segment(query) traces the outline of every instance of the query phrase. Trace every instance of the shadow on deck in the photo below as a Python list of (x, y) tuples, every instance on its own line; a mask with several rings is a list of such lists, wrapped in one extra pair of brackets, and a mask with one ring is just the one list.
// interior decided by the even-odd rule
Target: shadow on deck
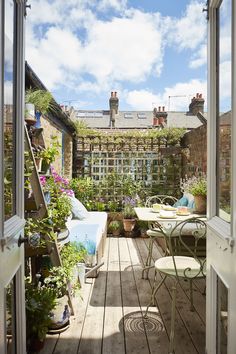
[[(167, 282), (157, 293), (156, 304), (150, 310), (148, 320), (143, 318), (145, 308), (150, 299), (153, 274), (153, 268), (149, 273), (149, 280), (141, 279), (141, 270), (147, 255), (148, 239), (136, 238), (107, 238), (104, 261), (104, 265), (96, 279), (88, 279), (82, 290), (82, 298), (74, 299), (77, 315), (71, 318), (71, 325), (69, 329), (59, 335), (52, 335), (47, 337), (45, 346), (42, 352), (44, 354), (55, 353), (80, 354), (144, 354), (148, 353), (159, 354), (168, 354), (171, 297), (169, 289), (171, 284)], [(205, 297), (203, 293), (205, 285), (204, 280), (198, 280), (194, 285), (194, 301), (195, 311), (190, 313), (188, 284), (184, 281), (177, 291), (176, 332), (176, 354), (203, 354), (205, 350)], [(153, 255), (154, 260), (160, 257), (160, 251), (155, 244)]]

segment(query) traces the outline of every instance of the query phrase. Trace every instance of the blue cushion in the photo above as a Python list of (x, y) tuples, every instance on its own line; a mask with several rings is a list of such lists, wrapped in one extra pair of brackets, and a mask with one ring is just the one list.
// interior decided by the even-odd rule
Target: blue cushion
[(188, 198), (184, 196), (178, 200), (174, 205), (174, 207), (183, 206), (188, 206), (189, 202)]
[(190, 209), (194, 209), (195, 208), (195, 204), (194, 200), (192, 200), (188, 202), (187, 207)]

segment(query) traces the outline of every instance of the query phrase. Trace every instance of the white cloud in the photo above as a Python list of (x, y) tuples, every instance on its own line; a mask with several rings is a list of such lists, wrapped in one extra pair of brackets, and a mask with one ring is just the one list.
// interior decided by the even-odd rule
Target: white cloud
[(155, 107), (162, 104), (159, 103), (162, 101), (162, 97), (159, 95), (153, 93), (148, 90), (142, 89), (144, 90), (134, 90), (126, 93), (126, 97), (125, 94), (120, 97), (122, 98), (123, 97), (133, 110), (151, 110)]
[[(170, 17), (162, 17), (159, 12), (153, 13), (143, 12), (133, 8), (128, 8), (127, 0), (102, 0), (94, 2), (86, 0), (32, 0), (32, 10), (28, 12), (27, 22), (26, 59), (49, 90), (54, 90), (65, 86), (78, 94), (80, 93), (99, 94), (110, 91), (114, 86), (124, 97), (131, 107), (138, 109), (152, 109), (152, 103), (168, 106), (168, 96), (191, 92), (203, 92), (200, 88), (202, 83), (198, 80), (187, 83), (180, 83), (164, 90), (164, 94), (154, 93), (149, 89), (124, 91), (124, 85), (144, 82), (151, 76), (157, 78), (162, 74), (164, 50), (167, 45), (177, 45), (178, 50), (199, 48), (194, 55), (190, 56), (190, 68), (196, 68), (204, 64), (204, 46), (206, 31), (206, 23), (205, 18), (202, 14), (202, 4), (193, 0), (188, 6), (181, 19), (174, 19)], [(113, 10), (119, 12), (119, 16), (104, 20), (98, 18), (98, 9), (102, 11)], [(171, 102), (171, 108), (182, 106), (173, 100)], [(193, 88), (195, 84), (199, 86)]]
[[(153, 23), (153, 16), (139, 11), (134, 11), (126, 17), (120, 18), (115, 17), (110, 21), (101, 21), (92, 17), (90, 10), (89, 13), (91, 18), (87, 21), (92, 21), (92, 25), (86, 28), (86, 38), (82, 43), (79, 39), (78, 34), (74, 32), (70, 28), (57, 25), (46, 28), (44, 35), (39, 37), (32, 24), (28, 23), (26, 59), (32, 64), (33, 68), (37, 68), (37, 73), (49, 88), (52, 88), (59, 84), (62, 77), (66, 78), (69, 76), (76, 78), (78, 83), (80, 75), (87, 74), (92, 75), (99, 86), (108, 86), (108, 83), (112, 84), (117, 81), (124, 81), (139, 82), (143, 81), (152, 73), (156, 76), (160, 75), (163, 63), (163, 51), (162, 36), (161, 32), (156, 29), (161, 22), (160, 18), (155, 17), (155, 23)], [(81, 9), (77, 6), (72, 13), (72, 21), (80, 21), (82, 14)], [(54, 72), (48, 71), (52, 69), (55, 68)], [(55, 4), (53, 2), (51, 12)]]
[(178, 45), (179, 50), (190, 48), (188, 49), (194, 49), (204, 41), (206, 40), (206, 35), (207, 23), (205, 17), (202, 12), (204, 6), (204, 2), (200, 3), (196, 1), (192, 1), (187, 7), (186, 12), (183, 17), (177, 20), (173, 21), (172, 26), (172, 30), (169, 37), (170, 40)]
[(125, 10), (125, 9), (127, 5), (127, 0), (101, 0), (98, 6), (98, 9), (101, 10), (106, 11), (110, 9), (113, 9), (117, 11), (121, 11)]
[(196, 50), (196, 52), (192, 57), (189, 64), (189, 67), (194, 69), (204, 65), (207, 63), (207, 45), (205, 44), (198, 49), (200, 50)]
[(115, 18), (109, 22), (103, 22), (99, 21), (95, 22), (92, 28), (88, 32), (88, 40), (82, 54), (84, 58), (84, 66), (85, 70), (94, 76), (98, 81), (111, 80), (126, 80), (134, 82), (140, 82), (154, 71), (156, 75), (160, 74), (163, 56), (162, 49), (162, 39), (161, 35), (154, 27), (150, 20), (150, 16), (137, 12), (130, 18)]
[(152, 110), (154, 105), (156, 107), (161, 106), (165, 106), (167, 110), (174, 111), (187, 111), (191, 98), (193, 97), (198, 93), (202, 93), (205, 100), (205, 106), (207, 102), (207, 86), (206, 81), (192, 80), (184, 83), (178, 83), (171, 87), (166, 87), (163, 93), (154, 93), (148, 90), (135, 90), (127, 92), (124, 98), (131, 108), (135, 110)]

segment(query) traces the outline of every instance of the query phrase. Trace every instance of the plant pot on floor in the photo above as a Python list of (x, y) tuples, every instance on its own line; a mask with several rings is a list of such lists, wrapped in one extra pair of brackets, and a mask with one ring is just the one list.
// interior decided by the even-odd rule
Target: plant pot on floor
[(123, 219), (123, 221), (124, 231), (129, 232), (133, 231), (134, 228), (136, 223), (136, 219)]

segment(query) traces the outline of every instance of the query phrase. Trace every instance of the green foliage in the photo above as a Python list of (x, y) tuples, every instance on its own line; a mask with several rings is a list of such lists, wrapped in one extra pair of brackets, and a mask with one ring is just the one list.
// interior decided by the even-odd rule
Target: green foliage
[(86, 178), (75, 178), (71, 180), (69, 185), (71, 189), (73, 189), (76, 198), (80, 200), (85, 206), (88, 210), (92, 210), (94, 200), (96, 195), (96, 187), (92, 179), (88, 177)]
[(156, 129), (152, 129), (138, 130), (133, 129), (129, 131), (115, 131), (111, 133), (109, 132), (102, 132), (98, 130), (89, 128), (84, 122), (78, 121), (76, 124), (77, 131), (77, 135), (83, 137), (89, 137), (93, 139), (93, 143), (96, 143), (95, 139), (98, 137), (102, 138), (102, 143), (111, 143), (118, 144), (125, 143), (129, 140), (133, 138), (138, 138), (142, 139), (142, 143), (145, 144), (145, 139), (154, 139), (158, 141), (160, 145), (168, 145), (166, 144), (174, 145), (179, 144), (181, 139), (186, 131), (185, 129), (181, 128), (165, 128), (161, 130)]
[(108, 231), (110, 231), (113, 232), (111, 231), (121, 230), (122, 226), (121, 222), (117, 220), (114, 220), (109, 223)]
[(47, 217), (42, 219), (36, 218), (28, 218), (26, 219), (25, 228), (25, 236), (28, 237), (30, 245), (33, 247), (45, 246), (45, 242), (43, 236), (46, 235), (50, 236), (52, 239), (56, 236), (54, 232), (53, 233), (53, 228), (51, 220), (49, 217)]
[(136, 214), (134, 210), (133, 206), (129, 205), (125, 205), (122, 212), (124, 220), (125, 219), (131, 219), (135, 218)]
[(33, 338), (37, 338), (42, 341), (45, 337), (49, 326), (51, 322), (50, 316), (50, 312), (55, 308), (56, 304), (56, 293), (55, 289), (49, 288), (45, 286), (36, 285), (29, 281), (29, 279), (26, 279), (25, 288), (25, 295), (26, 317), (26, 322), (27, 338), (31, 339)]
[(185, 177), (187, 178), (181, 180), (181, 189), (183, 192), (187, 192), (192, 194), (194, 196), (200, 195), (205, 196), (207, 195), (207, 182), (206, 177), (207, 176), (203, 175), (202, 176), (195, 177), (197, 176), (193, 176), (190, 178)]
[[(44, 279), (44, 283), (49, 287), (51, 287), (55, 291), (58, 298), (64, 296), (66, 292), (68, 281), (73, 281), (74, 271), (75, 266), (79, 263), (84, 262), (86, 257), (87, 253), (86, 249), (84, 248), (82, 244), (74, 243), (67, 243), (62, 249), (60, 254), (62, 261), (62, 266), (56, 267), (51, 268), (49, 272), (50, 273), (48, 277)], [(71, 292), (75, 293), (80, 287), (79, 281), (76, 281)]]
[(31, 103), (35, 105), (35, 109), (43, 114), (46, 114), (49, 110), (53, 111), (55, 108), (55, 103), (52, 95), (49, 91), (37, 89), (39, 90), (36, 90), (30, 89), (26, 91), (25, 100), (26, 103)]
[(53, 136), (52, 138), (51, 145), (40, 152), (39, 151), (38, 157), (40, 157), (48, 164), (50, 164), (54, 162), (56, 158), (57, 154), (58, 156), (60, 151), (59, 149), (61, 146), (59, 142), (58, 141), (56, 136)]
[(71, 213), (72, 209), (71, 201), (69, 197), (65, 194), (58, 193), (51, 190), (50, 195), (51, 193), (51, 200), (49, 205), (48, 206), (48, 213), (53, 225), (55, 231), (56, 230), (60, 230), (65, 228), (68, 217)]

